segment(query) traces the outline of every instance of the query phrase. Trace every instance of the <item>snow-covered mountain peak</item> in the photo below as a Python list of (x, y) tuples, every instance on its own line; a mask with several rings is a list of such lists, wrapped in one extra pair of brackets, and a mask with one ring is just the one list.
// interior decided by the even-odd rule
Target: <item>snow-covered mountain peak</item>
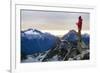
[(43, 32), (38, 31), (40, 30), (32, 29), (27, 29), (29, 30), (25, 30), (24, 33), (28, 35), (39, 35)]

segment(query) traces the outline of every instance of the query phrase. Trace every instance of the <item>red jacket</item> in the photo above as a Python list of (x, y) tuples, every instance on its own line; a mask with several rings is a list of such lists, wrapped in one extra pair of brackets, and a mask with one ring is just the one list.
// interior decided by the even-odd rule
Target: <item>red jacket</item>
[(82, 19), (80, 15), (79, 18), (79, 19), (77, 23), (75, 24), (78, 26), (78, 30), (81, 30), (82, 28)]

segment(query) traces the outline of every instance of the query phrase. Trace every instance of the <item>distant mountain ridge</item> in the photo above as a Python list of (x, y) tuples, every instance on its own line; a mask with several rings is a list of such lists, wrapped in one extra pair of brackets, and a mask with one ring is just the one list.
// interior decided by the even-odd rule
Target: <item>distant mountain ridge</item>
[[(75, 43), (74, 44), (75, 47), (78, 40), (78, 36), (76, 31), (75, 30), (71, 30), (62, 37), (61, 39), (56, 36), (51, 34), (47, 32), (44, 33), (36, 29), (26, 29), (28, 30), (21, 31), (21, 52), (25, 54), (26, 55), (33, 54), (34, 53), (48, 51), (46, 50), (52, 49), (56, 47), (58, 42), (60, 41), (58, 40), (65, 40), (71, 43)], [(82, 39), (86, 45), (89, 45), (90, 41), (90, 37), (89, 34), (82, 34)]]
[(29, 30), (21, 31), (21, 52), (27, 55), (27, 54), (31, 54), (35, 52), (42, 52), (52, 48), (56, 46), (56, 37), (55, 36), (48, 33), (42, 33), (41, 31), (34, 29), (27, 29)]

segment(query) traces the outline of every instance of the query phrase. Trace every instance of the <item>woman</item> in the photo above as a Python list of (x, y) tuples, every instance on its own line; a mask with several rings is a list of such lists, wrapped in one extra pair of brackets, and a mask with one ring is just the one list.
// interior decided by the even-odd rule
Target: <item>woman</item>
[(83, 20), (81, 16), (79, 16), (78, 22), (76, 24), (78, 28), (78, 32), (80, 36), (81, 34), (82, 26), (82, 22)]

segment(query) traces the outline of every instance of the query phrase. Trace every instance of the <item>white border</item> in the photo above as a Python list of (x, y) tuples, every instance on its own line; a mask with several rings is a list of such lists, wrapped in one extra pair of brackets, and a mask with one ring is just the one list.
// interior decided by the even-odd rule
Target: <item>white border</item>
[[(12, 47), (11, 52), (12, 53), (11, 56), (12, 56), (11, 59), (11, 71), (14, 72), (18, 73), (21, 72), (28, 72), (33, 71), (33, 72), (37, 71), (41, 70), (39, 71), (46, 70), (50, 70), (61, 69), (74, 68), (85, 67), (83, 68), (87, 67), (92, 66), (92, 67), (96, 65), (96, 63), (95, 65), (96, 61), (95, 57), (96, 59), (95, 53), (96, 55), (95, 44), (95, 24), (94, 26), (95, 22), (94, 23), (95, 19), (95, 9), (92, 7), (89, 8), (73, 6), (49, 6), (37, 5), (33, 5), (29, 4), (31, 5), (27, 4), (29, 5), (23, 4), (14, 4), (14, 7), (12, 7), (12, 20), (11, 24), (14, 24), (11, 26), (12, 32), (12, 41), (11, 46), (12, 44), (11, 49)], [(38, 10), (58, 11), (62, 11), (77, 12), (86, 12), (90, 13), (90, 41), (91, 39), (90, 44), (90, 60), (84, 61), (72, 61), (56, 62), (51, 62), (35, 63), (21, 64), (20, 61), (20, 42), (19, 44), (20, 40), (20, 9)]]

